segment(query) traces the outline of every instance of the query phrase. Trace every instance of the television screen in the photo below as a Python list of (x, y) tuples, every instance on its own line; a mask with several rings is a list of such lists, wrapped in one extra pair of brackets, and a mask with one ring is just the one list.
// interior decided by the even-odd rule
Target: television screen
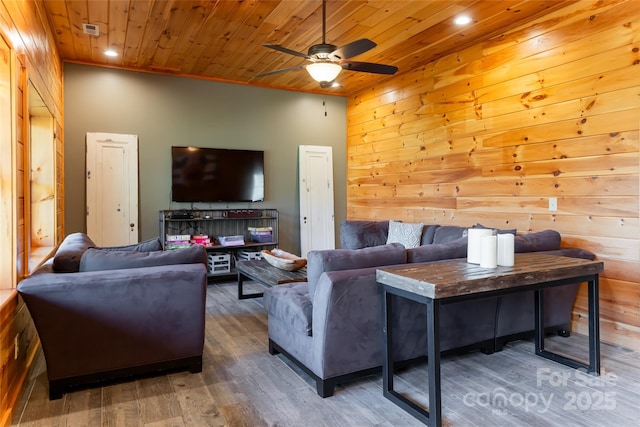
[(173, 146), (172, 151), (172, 200), (176, 202), (255, 202), (264, 200), (264, 151), (209, 148), (199, 147), (181, 147)]

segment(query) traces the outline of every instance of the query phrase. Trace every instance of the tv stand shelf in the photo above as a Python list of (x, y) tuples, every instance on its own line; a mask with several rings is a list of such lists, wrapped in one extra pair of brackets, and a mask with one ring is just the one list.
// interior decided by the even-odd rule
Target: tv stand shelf
[[(228, 254), (230, 259), (230, 269), (219, 271), (209, 271), (209, 278), (235, 276), (234, 261), (239, 255), (240, 251), (251, 252), (259, 252), (263, 249), (270, 249), (278, 246), (278, 209), (219, 209), (197, 210), (159, 210), (159, 230), (162, 237), (163, 249), (167, 248), (166, 235), (206, 235), (211, 239), (211, 244), (205, 247), (209, 254)], [(249, 227), (260, 228), (270, 227), (272, 231), (272, 240), (268, 242), (253, 242)], [(219, 244), (218, 236), (243, 236), (245, 244), (228, 246)]]

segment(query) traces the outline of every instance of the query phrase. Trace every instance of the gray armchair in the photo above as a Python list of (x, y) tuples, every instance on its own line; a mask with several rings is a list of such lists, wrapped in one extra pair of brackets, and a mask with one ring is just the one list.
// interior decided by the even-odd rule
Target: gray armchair
[[(85, 241), (80, 249), (84, 255), (73, 257), (77, 261), (85, 261), (84, 271), (61, 273), (55, 272), (53, 259), (47, 262), (31, 276), (20, 283), (18, 289), (30, 312), (40, 339), (46, 362), (50, 399), (60, 398), (68, 388), (100, 381), (169, 369), (187, 369), (194, 373), (202, 370), (206, 287), (206, 252), (201, 246), (177, 251), (139, 252), (105, 251), (101, 254), (84, 246), (92, 244)], [(129, 263), (125, 268), (118, 268), (117, 262)]]

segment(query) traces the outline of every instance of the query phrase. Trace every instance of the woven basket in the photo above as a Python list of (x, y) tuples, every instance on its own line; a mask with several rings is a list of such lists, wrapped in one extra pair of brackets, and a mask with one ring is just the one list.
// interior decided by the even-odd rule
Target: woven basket
[(262, 250), (262, 256), (269, 264), (277, 268), (288, 271), (296, 271), (306, 266), (307, 262), (306, 258), (302, 258), (279, 249), (273, 249), (272, 251), (266, 250)]

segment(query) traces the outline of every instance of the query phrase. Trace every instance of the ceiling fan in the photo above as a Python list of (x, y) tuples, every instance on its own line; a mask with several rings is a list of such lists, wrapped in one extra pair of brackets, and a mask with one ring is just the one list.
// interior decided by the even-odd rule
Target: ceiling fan
[(357, 40), (340, 47), (326, 43), (326, 0), (322, 0), (322, 43), (311, 46), (306, 54), (289, 49), (279, 45), (269, 44), (263, 44), (263, 46), (285, 53), (304, 58), (312, 63), (311, 64), (275, 70), (259, 74), (255, 77), (262, 77), (297, 69), (306, 68), (313, 79), (319, 82), (322, 88), (330, 87), (342, 69), (361, 72), (392, 75), (396, 73), (398, 68), (394, 66), (367, 62), (349, 61), (348, 59), (361, 54), (377, 46), (373, 41), (365, 38)]

